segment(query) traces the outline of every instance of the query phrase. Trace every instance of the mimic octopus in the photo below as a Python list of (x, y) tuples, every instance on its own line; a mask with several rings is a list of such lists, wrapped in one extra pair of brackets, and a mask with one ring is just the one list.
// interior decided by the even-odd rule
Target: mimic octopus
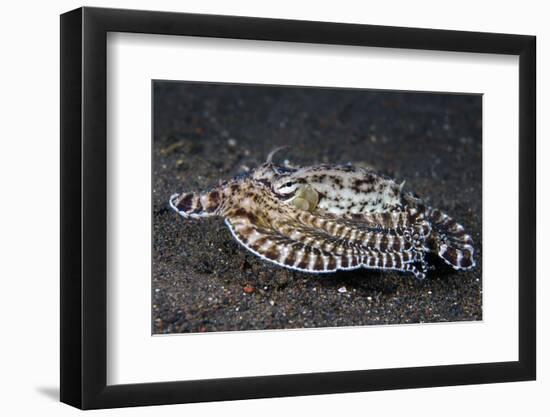
[(457, 271), (475, 267), (473, 241), (460, 224), (443, 212), (427, 205), (413, 193), (403, 191), (403, 184), (369, 169), (347, 165), (319, 165), (293, 168), (275, 165), (272, 160), (277, 149), (268, 155), (267, 162), (248, 173), (223, 182), (206, 192), (173, 194), (170, 198), (170, 206), (183, 217), (195, 219), (213, 216), (222, 216), (234, 238), (247, 249), (261, 258), (281, 266), (304, 272), (323, 273), (360, 268), (382, 270), (394, 270), (414, 274), (415, 278), (423, 279), (429, 269), (426, 255), (432, 252)]

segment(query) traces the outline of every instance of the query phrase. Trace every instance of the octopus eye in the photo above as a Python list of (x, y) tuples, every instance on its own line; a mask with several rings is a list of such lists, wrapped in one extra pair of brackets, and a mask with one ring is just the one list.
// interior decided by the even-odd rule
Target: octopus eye
[(283, 183), (275, 185), (274, 190), (279, 194), (284, 195), (288, 195), (293, 194), (296, 190), (295, 191), (296, 182), (294, 181), (288, 181)]

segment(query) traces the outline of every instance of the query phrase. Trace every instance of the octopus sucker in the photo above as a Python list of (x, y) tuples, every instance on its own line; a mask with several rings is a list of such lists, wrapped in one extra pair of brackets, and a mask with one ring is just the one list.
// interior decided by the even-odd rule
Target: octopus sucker
[(262, 259), (280, 266), (304, 272), (321, 273), (358, 269), (393, 270), (411, 274), (420, 279), (424, 278), (429, 268), (427, 254), (434, 254), (455, 270), (467, 270), (475, 267), (473, 239), (465, 232), (464, 227), (443, 211), (428, 206), (419, 198), (404, 190), (404, 181), (399, 183), (372, 170), (348, 165), (322, 165), (288, 168), (273, 163), (274, 150), (268, 157), (266, 162), (248, 173), (220, 183), (215, 187), (203, 193), (188, 192), (171, 195), (169, 205), (184, 218), (197, 219), (214, 216), (223, 217), (233, 237), (244, 247)]

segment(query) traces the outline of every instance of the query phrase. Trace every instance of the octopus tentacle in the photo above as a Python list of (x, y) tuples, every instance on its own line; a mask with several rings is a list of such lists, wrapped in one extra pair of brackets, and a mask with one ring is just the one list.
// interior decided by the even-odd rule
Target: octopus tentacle
[(333, 244), (335, 240), (345, 242), (366, 249), (370, 249), (385, 252), (399, 252), (417, 250), (422, 246), (416, 241), (416, 245), (412, 235), (405, 235), (405, 229), (384, 229), (370, 225), (368, 226), (356, 220), (353, 222), (340, 222), (329, 217), (314, 215), (304, 212), (298, 215), (296, 219), (301, 227), (297, 227), (296, 221), (286, 223), (286, 229), (282, 228), (283, 234), (286, 230), (290, 230), (295, 234), (301, 234), (321, 240), (325, 238), (330, 238), (330, 243)]
[(464, 227), (446, 214), (439, 210), (430, 208), (428, 211), (428, 217), (431, 221), (434, 227), (434, 236), (429, 240), (433, 251), (449, 265), (458, 270), (471, 269), (476, 265), (473, 256), (474, 250), (472, 237), (465, 233)]
[(408, 254), (375, 252), (377, 251), (364, 251), (360, 253), (350, 253), (338, 255), (316, 248), (277, 234), (272, 231), (257, 229), (250, 229), (250, 225), (238, 220), (233, 221), (228, 218), (225, 222), (237, 241), (250, 251), (263, 259), (285, 267), (304, 272), (327, 273), (334, 272), (338, 270), (351, 270), (360, 268), (382, 270), (393, 270), (412, 273), (420, 280), (426, 275), (415, 266), (419, 257)]
[[(397, 252), (393, 253), (371, 250), (349, 244), (337, 246), (337, 238), (326, 235), (322, 239), (311, 241), (303, 239), (310, 236), (294, 231), (291, 235), (286, 228), (268, 228), (256, 226), (261, 222), (251, 221), (251, 216), (240, 213), (233, 217), (227, 217), (226, 223), (236, 240), (249, 250), (261, 258), (285, 267), (301, 271), (322, 273), (361, 268), (385, 270), (395, 270), (412, 273), (421, 279), (424, 275), (413, 265), (423, 261), (423, 252), (414, 251), (410, 252)], [(327, 241), (333, 241), (333, 246), (327, 247)]]

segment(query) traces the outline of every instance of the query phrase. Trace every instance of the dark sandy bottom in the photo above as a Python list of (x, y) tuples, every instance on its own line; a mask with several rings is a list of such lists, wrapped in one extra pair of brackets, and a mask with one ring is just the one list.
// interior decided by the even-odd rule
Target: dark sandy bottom
[[(155, 81), (154, 86), (153, 202), (153, 333), (166, 333), (322, 327), (482, 320), (482, 273), (481, 268), (482, 194), (481, 96), (465, 95), (374, 92), (368, 91), (194, 84)], [(419, 281), (411, 275), (362, 269), (325, 275), (314, 275), (288, 270), (260, 260), (235, 241), (221, 219), (185, 220), (167, 207), (169, 196), (176, 192), (204, 190), (217, 183), (262, 163), (270, 150), (282, 145), (290, 147), (278, 155), (280, 164), (285, 159), (296, 165), (349, 162), (372, 167), (399, 180), (406, 180), (406, 187), (458, 220), (472, 236), (475, 243), (477, 268), (466, 272), (457, 272), (438, 262), (425, 280)]]

